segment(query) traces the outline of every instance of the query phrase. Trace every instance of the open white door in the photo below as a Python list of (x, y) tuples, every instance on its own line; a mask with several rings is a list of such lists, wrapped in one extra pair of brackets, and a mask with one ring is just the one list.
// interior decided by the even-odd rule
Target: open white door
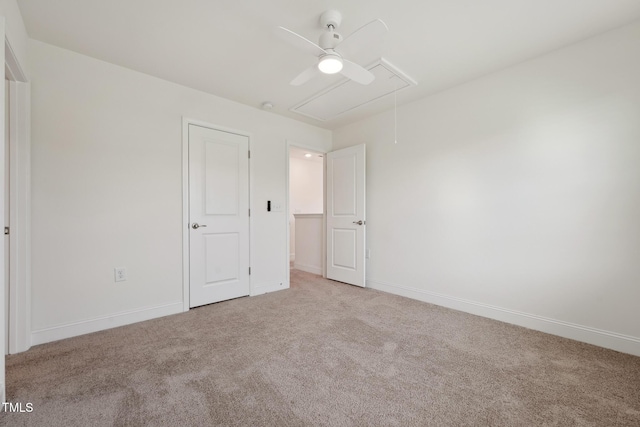
[(189, 123), (189, 225), (190, 229), (189, 244), (189, 292), (190, 308), (248, 295), (250, 291), (249, 270), (249, 164), (248, 156), (249, 137), (195, 125)]
[(365, 226), (366, 222), (365, 207), (365, 144), (327, 153), (327, 278), (363, 287), (365, 286)]

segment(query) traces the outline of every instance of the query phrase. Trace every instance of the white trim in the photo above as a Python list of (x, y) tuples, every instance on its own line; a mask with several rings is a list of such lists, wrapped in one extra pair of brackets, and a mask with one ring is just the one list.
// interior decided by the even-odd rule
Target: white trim
[(323, 207), (324, 217), (322, 223), (322, 247), (321, 251), (322, 255), (322, 272), (321, 274), (323, 278), (327, 278), (327, 156), (328, 152), (324, 154), (323, 163)]
[(10, 190), (9, 194), (10, 214), (10, 256), (9, 260), (10, 278), (9, 284), (10, 288), (9, 353), (12, 354), (28, 350), (31, 345), (30, 339), (31, 329), (31, 235), (30, 220), (31, 205), (30, 158), (30, 84), (21, 82), (9, 81), (10, 103), (9, 111), (10, 129), (9, 144), (10, 160)]
[(368, 279), (366, 285), (370, 288), (453, 309), (489, 318), (543, 332), (638, 356), (640, 356), (640, 338), (616, 333), (581, 325), (508, 309), (411, 287), (392, 284), (380, 281)]
[[(393, 91), (385, 93), (372, 95), (376, 97), (364, 101), (356, 105), (349, 105), (348, 109), (336, 112), (329, 117), (321, 117), (312, 113), (302, 111), (300, 108), (316, 101), (321, 97), (327, 96), (331, 99), (334, 95), (339, 99), (345, 93), (332, 94), (329, 92), (336, 91), (340, 91), (340, 88), (349, 87), (344, 85), (350, 84), (351, 80), (346, 77), (312, 95), (301, 102), (289, 108), (289, 111), (323, 122), (330, 121), (342, 116), (354, 110), (372, 103), (388, 95), (393, 93)], [(377, 60), (363, 68), (370, 71), (379, 66), (380, 66), (390, 73), (398, 80), (406, 84), (403, 86), (398, 86), (396, 91), (400, 91), (417, 85), (416, 81), (387, 60), (381, 57)]]
[(254, 296), (282, 290), (287, 289), (290, 287), (288, 284), (282, 283), (278, 283), (276, 284), (268, 284), (258, 285), (252, 288), (250, 296)]
[(295, 218), (320, 218), (320, 219), (324, 217), (324, 214), (320, 213), (295, 213), (293, 214)]
[(189, 169), (188, 146), (189, 133), (188, 130), (190, 120), (183, 117), (182, 122), (182, 212), (182, 247), (183, 259), (182, 263), (183, 277), (183, 312), (187, 312), (190, 308), (189, 297), (189, 287), (190, 279), (189, 262), (190, 256), (189, 235)]
[(294, 261), (294, 265), (293, 268), (310, 273), (318, 275), (322, 275), (322, 268), (317, 266), (305, 264), (295, 263)]
[(28, 82), (27, 77), (17, 58), (13, 49), (10, 44), (9, 40), (5, 37), (5, 69), (7, 73), (5, 77), (13, 81), (24, 82)]
[[(0, 258), (2, 261), (0, 264), (0, 276), (4, 285), (0, 295), (0, 324), (2, 327), (0, 331), (0, 355), (2, 355), (2, 361), (0, 364), (0, 395), (3, 403), (5, 400), (5, 355), (8, 349), (5, 349), (7, 329), (5, 312), (6, 308), (5, 301), (6, 296), (5, 269), (5, 246), (3, 243), (0, 248)], [(4, 212), (5, 170), (5, 141), (0, 152), (0, 198), (3, 202), (3, 207), (0, 211), (0, 217), (4, 224)], [(4, 130), (6, 114), (5, 109), (6, 102), (5, 85), (3, 81), (1, 89), (3, 96), (0, 112), (3, 118), (2, 123), (0, 123), (0, 134), (2, 134), (2, 140), (4, 141), (5, 129)], [(5, 18), (0, 15), (0, 35), (5, 39)], [(4, 81), (6, 67), (6, 63), (1, 72)], [(0, 48), (5, 50), (5, 45)]]
[[(194, 125), (224, 132), (231, 133), (247, 137), (249, 152), (251, 148), (252, 134), (235, 129), (225, 127), (199, 120), (189, 118), (182, 116), (182, 223), (183, 283), (183, 312), (189, 311), (190, 307), (189, 294), (190, 275), (189, 270), (189, 240), (190, 236), (189, 229), (189, 160), (188, 156), (189, 140), (189, 125)], [(251, 216), (249, 216), (249, 267), (251, 265), (253, 246), (251, 240), (253, 233), (253, 222)], [(248, 204), (251, 211), (252, 190), (252, 186), (251, 159), (249, 158), (249, 197)], [(253, 290), (252, 277), (249, 275), (250, 295), (254, 295)]]
[(31, 338), (32, 344), (36, 345), (68, 338), (127, 325), (183, 312), (183, 304), (180, 300), (179, 302), (172, 303), (159, 306), (133, 310), (96, 318), (52, 327), (39, 330), (33, 331)]
[(9, 324), (3, 328), (9, 332), (8, 340), (9, 344), (8, 353), (12, 354), (28, 350), (31, 345), (30, 339), (31, 331), (31, 222), (30, 213), (31, 209), (30, 158), (30, 84), (8, 40), (5, 36), (5, 53), (4, 51), (6, 77), (9, 81), (9, 141), (4, 142), (9, 145), (9, 172), (10, 176), (9, 203), (10, 207), (9, 218), (10, 229), (9, 244), (10, 251), (9, 260)]
[(290, 255), (285, 269), (285, 284), (287, 288), (290, 286), (290, 262), (295, 259), (295, 253), (291, 253), (291, 238), (290, 207), (290, 150), (291, 142), (285, 139), (285, 153), (286, 157), (285, 162), (285, 209), (286, 251), (285, 253)]

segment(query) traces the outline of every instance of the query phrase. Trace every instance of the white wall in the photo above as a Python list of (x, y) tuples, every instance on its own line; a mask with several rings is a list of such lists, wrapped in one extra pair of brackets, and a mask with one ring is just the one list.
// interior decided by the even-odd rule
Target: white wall
[(324, 257), (323, 246), (324, 214), (295, 214), (295, 233), (296, 241), (295, 246), (296, 248), (294, 268), (318, 275), (323, 275), (323, 261)]
[(323, 213), (323, 164), (322, 159), (318, 160), (311, 160), (296, 158), (290, 158), (290, 208), (293, 213)]
[(367, 271), (369, 286), (630, 352), (640, 354), (640, 96), (640, 23), (636, 23), (407, 105), (398, 110), (398, 145), (393, 144), (393, 111), (338, 129), (334, 134), (334, 149), (367, 143), (367, 235), (371, 256)]
[[(33, 40), (29, 46), (32, 68), (32, 171), (32, 216), (33, 220), (32, 275), (34, 343), (46, 341), (176, 311), (182, 302), (182, 190), (181, 128), (183, 116), (251, 133), (251, 240), (252, 288), (257, 292), (286, 287), (288, 260), (286, 249), (287, 212), (266, 212), (266, 200), (285, 200), (286, 182), (286, 138), (301, 140), (324, 151), (331, 147), (331, 132), (203, 93)], [(128, 281), (114, 283), (113, 267), (126, 267)]]

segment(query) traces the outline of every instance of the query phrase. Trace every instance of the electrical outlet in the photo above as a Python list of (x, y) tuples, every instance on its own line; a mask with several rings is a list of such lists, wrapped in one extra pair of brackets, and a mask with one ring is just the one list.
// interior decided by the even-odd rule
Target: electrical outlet
[(114, 268), (114, 276), (115, 282), (125, 281), (127, 280), (126, 273), (126, 269), (124, 268)]

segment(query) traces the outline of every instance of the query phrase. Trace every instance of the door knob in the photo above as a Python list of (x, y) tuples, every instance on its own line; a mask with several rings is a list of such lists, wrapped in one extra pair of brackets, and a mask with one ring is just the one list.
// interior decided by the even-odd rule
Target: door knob
[(361, 220), (357, 221), (353, 221), (353, 223), (358, 225), (362, 225), (365, 223)]
[(200, 225), (197, 223), (193, 223), (192, 226), (193, 229), (197, 229), (201, 227), (208, 227), (205, 225)]

